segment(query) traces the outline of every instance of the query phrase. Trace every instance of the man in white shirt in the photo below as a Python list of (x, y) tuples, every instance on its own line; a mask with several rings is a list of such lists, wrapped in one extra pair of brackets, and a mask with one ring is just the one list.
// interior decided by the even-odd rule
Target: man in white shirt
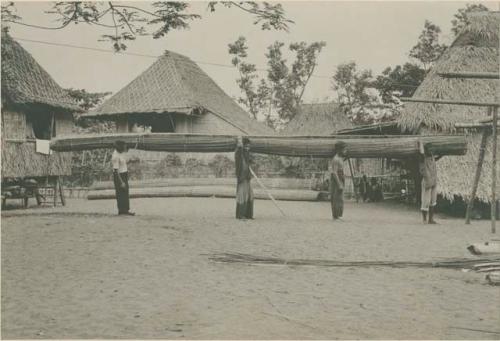
[(113, 177), (116, 195), (118, 210), (118, 215), (134, 215), (136, 214), (130, 211), (129, 197), (128, 174), (126, 154), (126, 145), (124, 141), (115, 141), (115, 150), (112, 155)]

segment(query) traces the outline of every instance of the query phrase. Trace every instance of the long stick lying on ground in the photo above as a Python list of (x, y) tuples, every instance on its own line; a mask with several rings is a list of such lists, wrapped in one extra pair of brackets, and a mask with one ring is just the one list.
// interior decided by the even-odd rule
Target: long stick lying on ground
[(293, 266), (313, 266), (336, 267), (394, 267), (398, 268), (405, 267), (428, 268), (444, 268), (461, 269), (466, 268), (471, 269), (475, 265), (481, 262), (493, 262), (500, 261), (500, 257), (495, 258), (473, 259), (450, 259), (438, 261), (420, 262), (392, 261), (343, 261), (312, 259), (286, 259), (275, 257), (270, 257), (256, 256), (247, 254), (235, 253), (217, 253), (209, 255), (209, 259), (216, 262), (235, 263), (258, 264), (290, 265)]
[[(398, 158), (412, 157), (419, 152), (417, 142), (420, 140), (427, 145), (437, 155), (464, 155), (466, 151), (466, 141), (464, 135), (409, 136), (376, 137), (356, 136), (335, 136), (300, 137), (280, 136), (267, 137), (249, 136), (250, 151), (255, 153), (302, 157), (306, 156), (319, 157), (332, 157), (335, 151), (336, 144), (341, 140), (345, 142), (347, 157), (356, 158), (379, 158), (383, 157)], [(142, 150), (176, 152), (233, 152), (236, 147), (237, 136), (164, 133), (130, 133), (126, 134), (117, 134), (93, 136), (80, 136), (56, 138), (51, 141), (51, 149), (62, 152), (106, 148), (113, 148), (113, 143), (118, 140), (123, 140), (128, 147)]]
[(249, 169), (252, 175), (256, 180), (262, 188), (268, 195), (271, 200), (281, 213), (283, 216), (287, 216), (285, 214), (279, 206), (274, 198), (268, 189), (264, 185), (256, 175), (250, 166)]

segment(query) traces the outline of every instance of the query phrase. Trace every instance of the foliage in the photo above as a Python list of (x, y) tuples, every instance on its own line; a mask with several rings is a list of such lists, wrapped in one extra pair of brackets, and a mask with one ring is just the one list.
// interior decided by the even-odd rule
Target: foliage
[(332, 78), (332, 87), (337, 93), (339, 103), (343, 111), (354, 123), (362, 123), (362, 111), (361, 113), (358, 108), (362, 108), (375, 100), (373, 96), (369, 94), (367, 90), (372, 86), (372, 72), (369, 70), (364, 70), (358, 71), (356, 63), (354, 61), (338, 65), (336, 70)]
[(234, 161), (227, 157), (227, 156), (220, 154), (218, 154), (214, 156), (214, 157), (208, 164), (208, 165), (212, 170), (214, 173), (215, 177), (219, 178), (222, 177), (227, 177), (228, 173), (228, 170), (233, 169), (234, 169)]
[(154, 166), (154, 176), (159, 178), (166, 177), (177, 177), (178, 175), (176, 171), (178, 169), (183, 165), (182, 161), (179, 155), (175, 153), (168, 153), (163, 159)]
[(266, 78), (258, 79), (256, 65), (246, 62), (248, 48), (244, 37), (240, 37), (235, 42), (229, 45), (229, 54), (233, 56), (232, 63), (241, 72), (237, 83), (243, 93), (243, 97), (238, 98), (238, 102), (244, 105), (256, 119), (259, 114), (264, 116), (267, 124), (274, 128), (287, 122), (294, 117), (300, 104), (306, 87), (315, 69), (317, 56), (326, 45), (326, 42), (316, 42), (309, 44), (305, 42), (292, 43), (287, 47), (295, 56), (294, 60), (289, 67), (281, 49), (286, 45), (278, 40), (268, 47), (266, 55), (268, 65)]
[(98, 106), (104, 101), (105, 97), (111, 94), (111, 92), (95, 93), (88, 92), (83, 89), (76, 89), (70, 88), (65, 90), (69, 95), (69, 96), (73, 98), (84, 111), (88, 111)]
[(399, 103), (398, 96), (407, 97), (411, 97), (425, 77), (425, 70), (419, 66), (411, 63), (406, 63), (402, 66), (398, 64), (395, 68), (388, 67), (381, 73), (383, 74), (377, 76), (373, 84), (373, 85), (379, 92), (383, 103)]
[[(73, 185), (82, 186), (89, 186), (96, 180), (107, 180), (111, 179), (110, 160), (111, 160), (112, 150), (106, 149), (99, 149), (97, 150), (73, 152), (72, 163), (72, 174), (68, 179)], [(76, 116), (74, 132), (78, 134), (103, 134), (115, 132), (116, 128), (115, 123), (111, 121), (103, 121), (95, 119), (89, 119)], [(67, 93), (74, 99), (83, 110), (88, 111), (98, 106), (110, 92), (100, 93), (90, 93), (83, 89), (66, 89)]]
[(441, 31), (440, 27), (426, 20), (424, 25), (424, 29), (421, 33), (418, 40), (417, 44), (410, 50), (410, 56), (422, 64), (423, 68), (426, 72), (430, 69), (432, 65), (441, 55), (447, 47), (447, 46), (443, 44), (439, 44), (439, 35)]
[(489, 11), (487, 7), (480, 3), (474, 3), (472, 4), (466, 4), (466, 7), (458, 10), (458, 13), (454, 14), (454, 18), (451, 22), (452, 26), (451, 30), (456, 38), (461, 31), (468, 23), (467, 15), (470, 13), (476, 12)]
[(9, 29), (8, 22), (14, 22), (18, 21), (22, 19), (17, 13), (14, 2), (6, 2), (1, 4), (1, 14), (2, 30), (8, 33)]
[[(2, 4), (2, 24), (5, 29), (12, 23), (40, 29), (55, 30), (63, 29), (72, 24), (82, 23), (109, 29), (114, 33), (101, 35), (101, 41), (106, 41), (111, 43), (115, 51), (119, 52), (127, 49), (127, 44), (138, 36), (151, 36), (155, 39), (166, 37), (171, 30), (189, 29), (189, 23), (202, 17), (198, 14), (192, 14), (188, 12), (190, 6), (189, 2), (159, 1), (141, 4), (141, 7), (130, 5), (130, 3), (117, 1), (91, 2), (73, 1), (69, 2), (55, 2), (50, 10), (44, 13), (52, 16), (61, 25), (54, 27), (48, 27), (26, 23), (16, 14), (13, 2)], [(272, 4), (265, 2), (241, 2), (226, 1), (222, 2), (209, 2), (208, 6), (211, 12), (215, 11), (219, 4), (229, 8), (236, 8), (250, 14), (254, 17), (254, 24), (260, 24), (262, 30), (288, 30), (288, 25), (293, 22), (285, 17), (285, 13), (281, 4)]]

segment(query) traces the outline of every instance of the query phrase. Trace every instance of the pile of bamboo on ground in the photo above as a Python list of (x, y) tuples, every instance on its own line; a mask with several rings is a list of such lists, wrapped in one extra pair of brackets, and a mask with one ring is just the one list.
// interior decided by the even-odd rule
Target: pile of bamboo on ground
[(473, 269), (481, 264), (496, 264), (500, 262), (500, 257), (477, 259), (457, 258), (435, 261), (421, 262), (399, 261), (344, 261), (313, 259), (286, 259), (277, 257), (257, 256), (249, 254), (235, 253), (216, 253), (208, 255), (209, 259), (215, 262), (232, 263), (240, 263), (260, 265), (277, 265), (300, 266), (344, 267), (381, 267), (404, 268), (408, 267), (421, 268), (437, 268), (460, 269)]
[[(473, 270), (479, 273), (487, 273), (486, 278), (489, 284), (494, 285), (500, 285), (500, 261), (494, 261), (492, 262), (481, 262), (474, 265)], [(491, 241), (471, 244), (467, 249), (474, 255), (495, 255), (500, 257), (500, 240), (493, 240)]]
[[(347, 156), (354, 158), (404, 158), (413, 156), (419, 152), (418, 142), (420, 141), (429, 146), (434, 153), (440, 155), (464, 155), (466, 151), (466, 141), (464, 135), (401, 136), (333, 136), (314, 136), (308, 137), (272, 136), (266, 137), (248, 136), (250, 143), (250, 151), (256, 153), (269, 154), (287, 156), (331, 157), (334, 153), (336, 144), (341, 140), (347, 144)], [(55, 139), (51, 142), (51, 149), (62, 152), (106, 148), (112, 148), (115, 141), (124, 140), (129, 148), (153, 151), (182, 152), (208, 152), (212, 153), (231, 152), (236, 149), (237, 136), (164, 133), (129, 133), (108, 135), (67, 137)]]
[[(234, 198), (236, 194), (236, 186), (174, 186), (172, 187), (159, 187), (137, 188), (130, 188), (129, 192), (130, 198), (147, 198), (170, 197), (205, 197), (228, 198)], [(296, 190), (274, 189), (269, 190), (275, 200), (302, 201), (314, 201), (318, 200), (319, 192), (310, 190)], [(87, 195), (87, 200), (94, 200), (115, 199), (115, 191), (110, 189), (96, 190), (90, 191)], [(254, 189), (254, 195), (255, 199), (269, 200), (269, 197), (266, 191), (258, 188)]]
[[(129, 181), (129, 188), (148, 188), (171, 187), (198, 186), (226, 186), (235, 187), (236, 183), (236, 178), (167, 178), (164, 179), (133, 180)], [(269, 189), (307, 190), (313, 189), (315, 187), (316, 183), (315, 179), (274, 178), (260, 178), (261, 182)], [(111, 181), (101, 181), (93, 184), (90, 189), (93, 190), (107, 190), (114, 189), (114, 183)]]

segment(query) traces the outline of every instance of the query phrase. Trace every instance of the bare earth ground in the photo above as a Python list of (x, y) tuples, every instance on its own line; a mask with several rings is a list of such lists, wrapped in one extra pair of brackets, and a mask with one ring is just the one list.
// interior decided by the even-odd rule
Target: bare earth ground
[(237, 252), (287, 258), (312, 258), (352, 261), (374, 260), (429, 261), (444, 257), (473, 257), (465, 250), (468, 243), (490, 239), (488, 221), (480, 221), (466, 227), (462, 220), (440, 218), (440, 226), (420, 225), (418, 211), (393, 204), (347, 204), (344, 222), (332, 223), (328, 202), (279, 202), (288, 217), (283, 218), (270, 201), (256, 201), (256, 221), (238, 221), (233, 218), (235, 202), (231, 199), (162, 198), (132, 200), (132, 206), (139, 215), (135, 217), (116, 217), (114, 200), (98, 201), (70, 200), (67, 207), (3, 211), (2, 216), (2, 338), (61, 338), (266, 339), (388, 339), (500, 339), (500, 288), (486, 285), (483, 274), (448, 269), (295, 267), (276, 265), (254, 265), (214, 263), (205, 254), (213, 252)]

